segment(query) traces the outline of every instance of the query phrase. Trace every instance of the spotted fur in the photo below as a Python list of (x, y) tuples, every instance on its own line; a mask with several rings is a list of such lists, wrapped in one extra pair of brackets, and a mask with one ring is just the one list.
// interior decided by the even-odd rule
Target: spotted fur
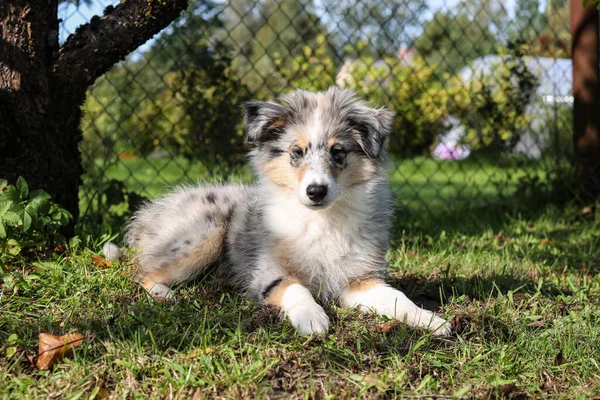
[(213, 263), (221, 276), (238, 285), (253, 299), (278, 306), (301, 333), (326, 332), (330, 320), (316, 300), (323, 302), (337, 301), (344, 306), (374, 311), (403, 320), (412, 326), (428, 328), (442, 334), (449, 333), (449, 326), (444, 320), (418, 307), (400, 292), (383, 283), (392, 205), (387, 180), (388, 163), (384, 142), (391, 128), (393, 116), (389, 110), (373, 108), (363, 101), (356, 99), (352, 91), (332, 88), (325, 92), (313, 93), (299, 90), (282, 97), (280, 102), (252, 101), (244, 104), (247, 142), (255, 145), (249, 157), (258, 181), (254, 185), (200, 186), (181, 188), (144, 206), (135, 214), (127, 228), (127, 243), (136, 250), (144, 287), (157, 296), (170, 297), (172, 285), (190, 279)]

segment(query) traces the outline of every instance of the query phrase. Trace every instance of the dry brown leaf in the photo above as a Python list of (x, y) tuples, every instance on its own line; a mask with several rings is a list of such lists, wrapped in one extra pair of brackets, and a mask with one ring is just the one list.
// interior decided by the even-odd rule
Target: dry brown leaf
[(400, 325), (401, 323), (400, 321), (396, 320), (391, 320), (384, 323), (380, 324), (376, 326), (376, 331), (380, 333), (386, 333), (388, 332), (395, 327)]
[(212, 349), (208, 348), (204, 349), (199, 348), (195, 349), (186, 355), (186, 358), (189, 359), (194, 359), (199, 357), (203, 355), (207, 355), (211, 353), (212, 351)]
[(38, 336), (40, 342), (38, 350), (38, 358), (35, 366), (40, 370), (46, 370), (51, 368), (55, 364), (60, 361), (66, 356), (70, 355), (74, 347), (80, 346), (86, 337), (78, 333), (75, 333), (61, 336), (57, 336), (46, 333), (40, 333)]
[(98, 268), (108, 268), (112, 267), (112, 262), (102, 257), (96, 255), (92, 255), (92, 259)]

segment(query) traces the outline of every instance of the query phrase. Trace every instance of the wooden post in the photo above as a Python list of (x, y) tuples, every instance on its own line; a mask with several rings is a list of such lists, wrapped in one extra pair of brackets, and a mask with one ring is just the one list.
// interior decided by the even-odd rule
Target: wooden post
[(574, 146), (576, 157), (577, 194), (581, 201), (600, 196), (600, 79), (599, 12), (595, 5), (584, 6), (584, 0), (571, 0), (571, 9), (572, 57), (573, 65), (573, 93), (574, 97), (573, 124)]

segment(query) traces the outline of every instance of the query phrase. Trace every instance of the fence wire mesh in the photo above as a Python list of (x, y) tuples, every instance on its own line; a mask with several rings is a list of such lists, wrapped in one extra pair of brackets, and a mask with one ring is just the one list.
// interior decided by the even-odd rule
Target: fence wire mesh
[[(388, 146), (394, 162), (390, 180), (405, 215), (443, 216), (448, 213), (520, 200), (524, 194), (536, 195), (535, 189), (552, 190), (572, 159), (572, 76), (570, 56), (569, 2), (561, 0), (476, 1), (472, 0), (433, 1), (383, 0), (362, 1), (284, 0), (251, 0), (205, 1), (191, 0), (189, 8), (179, 19), (96, 82), (90, 90), (84, 108), (82, 152), (85, 170), (80, 198), (82, 226), (109, 228), (119, 226), (141, 199), (156, 197), (178, 183), (201, 181), (251, 181), (251, 174), (245, 165), (241, 103), (250, 99), (271, 99), (297, 88), (321, 91), (332, 85), (349, 87), (374, 104), (385, 105), (397, 114)], [(62, 41), (78, 26), (117, 1), (63, 2), (60, 7)]]

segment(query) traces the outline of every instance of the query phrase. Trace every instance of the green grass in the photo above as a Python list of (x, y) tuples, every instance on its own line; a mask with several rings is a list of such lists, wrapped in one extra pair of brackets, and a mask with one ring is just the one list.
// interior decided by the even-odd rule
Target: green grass
[[(230, 290), (219, 289), (209, 276), (177, 288), (179, 301), (167, 304), (150, 301), (134, 282), (135, 270), (129, 261), (117, 262), (109, 268), (99, 268), (92, 258), (99, 244), (47, 261), (32, 261), (24, 266), (4, 266), (0, 290), (0, 398), (82, 398), (110, 396), (117, 398), (266, 398), (356, 398), (454, 396), (466, 398), (590, 398), (600, 391), (600, 211), (583, 216), (579, 208), (548, 206), (519, 212), (503, 207), (481, 207), (476, 201), (468, 212), (443, 214), (435, 220), (413, 211), (406, 219), (401, 210), (396, 221), (389, 255), (390, 282), (419, 303), (451, 319), (457, 333), (447, 338), (437, 338), (401, 325), (381, 333), (382, 319), (329, 305), (326, 310), (334, 322), (329, 334), (319, 337), (298, 336), (288, 322), (279, 320), (277, 311), (247, 300)], [(39, 331), (62, 335), (73, 331), (96, 335), (51, 371), (38, 371), (30, 366), (26, 356), (35, 353)], [(464, 173), (464, 180), (480, 175), (476, 174)], [(446, 186), (445, 178), (434, 177)]]
[[(543, 180), (548, 178), (547, 171), (557, 167), (555, 160), (527, 160), (481, 154), (474, 154), (469, 159), (458, 162), (454, 161), (440, 161), (425, 157), (396, 160), (390, 172), (390, 181), (396, 195), (399, 206), (404, 214), (416, 215), (421, 220), (424, 213), (437, 219), (450, 211), (453, 214), (461, 210), (488, 206), (492, 204), (504, 204), (513, 202), (521, 180), (526, 177), (533, 177)], [(234, 181), (239, 182), (251, 182), (253, 178), (250, 169), (245, 165), (230, 169), (224, 167), (207, 165), (198, 160), (193, 161), (180, 157), (169, 158), (133, 158), (117, 160), (96, 160), (90, 170), (95, 172), (85, 178), (81, 194), (80, 208), (86, 214), (106, 215), (106, 200), (97, 188), (102, 186), (101, 181), (114, 180), (122, 183), (125, 189), (149, 198), (154, 198), (166, 192), (175, 185), (200, 181), (209, 182)], [(124, 209), (117, 207), (112, 211), (123, 214)], [(104, 193), (112, 191), (106, 188)], [(91, 220), (98, 222), (98, 218)]]
[[(426, 206), (432, 208), (443, 206), (456, 202), (472, 201), (476, 204), (484, 204), (497, 198), (510, 197), (515, 191), (519, 179), (527, 174), (545, 176), (545, 164), (539, 161), (530, 162), (508, 159), (500, 160), (481, 155), (475, 156), (461, 162), (449, 161), (439, 161), (426, 157), (416, 157), (395, 162), (390, 174), (390, 180), (400, 201), (411, 209), (418, 210)], [(99, 159), (94, 167), (105, 171), (102, 175), (103, 179), (113, 179), (124, 182), (127, 189), (153, 198), (163, 193), (174, 185), (184, 182), (195, 182), (201, 180), (218, 181), (230, 179), (231, 173), (227, 169), (208, 166), (198, 161), (190, 161), (183, 158), (176, 157), (167, 159), (155, 158), (142, 159), (136, 158), (124, 159), (110, 165), (106, 165)], [(242, 167), (234, 173), (235, 180), (247, 182), (252, 179), (249, 169)]]

